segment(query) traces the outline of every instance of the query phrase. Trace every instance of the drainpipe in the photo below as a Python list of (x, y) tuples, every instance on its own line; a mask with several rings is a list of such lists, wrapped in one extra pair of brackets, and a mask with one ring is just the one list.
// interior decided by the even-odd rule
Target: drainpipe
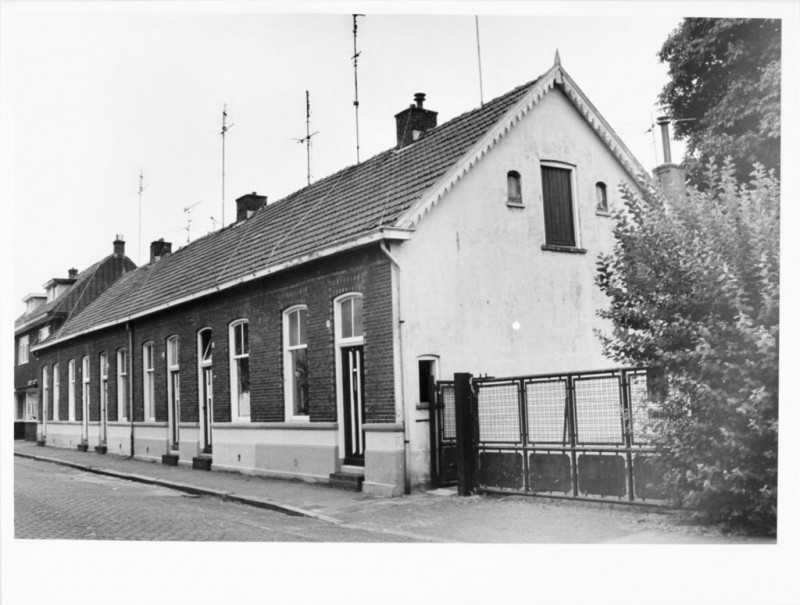
[(134, 428), (133, 405), (133, 386), (134, 382), (133, 371), (133, 331), (129, 322), (126, 322), (126, 330), (128, 334), (128, 400), (130, 428), (130, 458), (134, 458)]
[(403, 410), (404, 465), (404, 493), (409, 495), (411, 491), (410, 472), (409, 426), (408, 407), (406, 404), (404, 393), (404, 384), (405, 380), (402, 332), (402, 326), (403, 322), (401, 310), (400, 287), (400, 266), (398, 261), (390, 252), (386, 246), (386, 242), (383, 239), (380, 244), (381, 251), (388, 257), (396, 271), (396, 289), (398, 320), (397, 332), (400, 363), (400, 397)]

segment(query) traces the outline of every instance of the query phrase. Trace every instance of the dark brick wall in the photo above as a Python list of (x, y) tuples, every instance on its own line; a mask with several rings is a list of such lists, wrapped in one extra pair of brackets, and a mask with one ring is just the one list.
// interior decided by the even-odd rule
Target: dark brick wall
[[(155, 359), (155, 421), (165, 422), (168, 416), (167, 394), (166, 343), (170, 336), (179, 336), (179, 350), (182, 422), (199, 421), (197, 334), (203, 328), (212, 328), (214, 389), (214, 421), (223, 422), (231, 420), (228, 335), (230, 323), (238, 319), (249, 319), (251, 422), (280, 422), (285, 419), (283, 385), (283, 311), (290, 306), (305, 304), (308, 308), (307, 324), (310, 414), (311, 421), (336, 421), (336, 391), (333, 300), (346, 292), (363, 293), (365, 340), (364, 350), (366, 422), (391, 422), (395, 421), (392, 316), (391, 267), (388, 259), (374, 246), (312, 263), (132, 322), (133, 357), (134, 420), (143, 421), (142, 347), (147, 342), (153, 342)], [(76, 359), (76, 419), (81, 419), (81, 357), (89, 354), (91, 361), (90, 420), (99, 420), (99, 354), (105, 350), (109, 359), (108, 420), (117, 421), (116, 350), (128, 346), (128, 334), (123, 325), (78, 338), (40, 352), (40, 363), (59, 363), (61, 378), (60, 419), (67, 419), (68, 360)]]
[(14, 341), (14, 361), (15, 365), (14, 372), (14, 384), (15, 388), (26, 388), (30, 380), (38, 380), (38, 365), (36, 362), (36, 358), (33, 352), (29, 352), (28, 362), (19, 366), (19, 340), (21, 336), (28, 335), (29, 341), (29, 346), (34, 345), (38, 338), (38, 326), (37, 328), (15, 336)]

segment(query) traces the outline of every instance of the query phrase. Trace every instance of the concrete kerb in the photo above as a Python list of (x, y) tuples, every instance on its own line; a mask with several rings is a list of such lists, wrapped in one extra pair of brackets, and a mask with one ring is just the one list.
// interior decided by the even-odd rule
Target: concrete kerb
[(15, 456), (59, 465), (97, 474), (162, 487), (195, 495), (208, 496), (245, 505), (280, 512), (292, 516), (300, 516), (312, 518), (334, 524), (343, 524), (343, 521), (332, 517), (290, 505), (250, 496), (237, 495), (232, 492), (223, 491), (206, 488), (140, 475), (52, 458), (19, 452), (15, 452)]

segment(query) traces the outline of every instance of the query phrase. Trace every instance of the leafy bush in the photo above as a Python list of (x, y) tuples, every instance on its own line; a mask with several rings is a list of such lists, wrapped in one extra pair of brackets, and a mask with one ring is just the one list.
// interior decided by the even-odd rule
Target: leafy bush
[(656, 189), (640, 195), (623, 187), (624, 207), (615, 213), (615, 246), (612, 254), (600, 256), (596, 283), (610, 298), (610, 306), (598, 313), (613, 323), (612, 332), (600, 335), (606, 353), (621, 363), (650, 367), (663, 378), (662, 417), (658, 420), (656, 446), (667, 472), (664, 480), (673, 495), (705, 520), (772, 534), (776, 533), (778, 392), (779, 288), (779, 184), (758, 165), (749, 184), (738, 185), (730, 161), (721, 170), (709, 166), (703, 191), (691, 188), (685, 198), (667, 199)]

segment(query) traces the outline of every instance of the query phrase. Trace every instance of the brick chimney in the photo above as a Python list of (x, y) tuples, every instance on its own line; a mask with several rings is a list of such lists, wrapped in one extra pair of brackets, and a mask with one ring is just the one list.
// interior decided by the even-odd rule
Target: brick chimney
[(72, 268), (68, 270), (68, 278), (71, 279), (77, 279), (78, 271), (76, 268)]
[(661, 127), (662, 143), (663, 147), (664, 163), (654, 169), (654, 174), (658, 179), (665, 194), (669, 197), (678, 196), (682, 197), (686, 195), (685, 171), (682, 167), (672, 162), (670, 146), (669, 126), (670, 120), (667, 116), (662, 116), (657, 119), (657, 124)]
[(151, 243), (150, 250), (150, 262), (153, 264), (165, 256), (171, 254), (171, 250), (172, 242), (165, 242), (163, 238), (160, 239)]
[(236, 200), (237, 210), (237, 222), (248, 219), (258, 210), (266, 205), (268, 197), (259, 195), (255, 192), (242, 196)]
[(125, 255), (125, 243), (123, 235), (117, 233), (116, 239), (113, 243), (113, 255), (120, 257)]
[(437, 127), (437, 112), (422, 108), (426, 94), (421, 92), (414, 95), (415, 104), (395, 115), (396, 121), (397, 147), (404, 147), (414, 142), (421, 136), (424, 131)]

